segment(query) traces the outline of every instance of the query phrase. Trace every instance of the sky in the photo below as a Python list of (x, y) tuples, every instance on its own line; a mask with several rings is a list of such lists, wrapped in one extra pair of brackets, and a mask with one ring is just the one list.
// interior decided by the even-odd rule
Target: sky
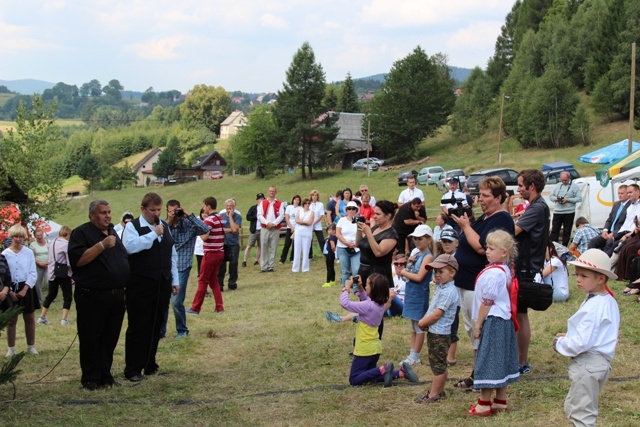
[(305, 41), (309, 42), (325, 73), (327, 82), (344, 80), (349, 71), (354, 79), (389, 72), (394, 62), (406, 56), (419, 44), (429, 56), (439, 52), (448, 55), (450, 65), (464, 68), (485, 67), (493, 52), (496, 39), (515, 0), (327, 0), (321, 2), (304, 0), (84, 0), (3, 0), (0, 10), (0, 80), (15, 80), (29, 78), (78, 85), (97, 78), (104, 86), (112, 79), (118, 79), (126, 90), (143, 91), (150, 87), (157, 91), (177, 89), (184, 93), (197, 84), (220, 86), (229, 91), (274, 92), (281, 89), (294, 54)]

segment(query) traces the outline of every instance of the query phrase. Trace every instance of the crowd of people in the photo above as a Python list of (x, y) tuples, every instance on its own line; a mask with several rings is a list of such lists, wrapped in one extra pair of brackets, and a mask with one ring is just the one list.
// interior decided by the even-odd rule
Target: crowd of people
[[(412, 367), (420, 364), (425, 340), (433, 379), (431, 388), (415, 400), (426, 405), (444, 399), (448, 365), (455, 364), (460, 318), (476, 354), (474, 370), (455, 387), (480, 390), (480, 397), (468, 414), (482, 417), (507, 410), (507, 386), (532, 371), (527, 352), (532, 335), (527, 311), (536, 305), (517, 291), (512, 277), (522, 284), (551, 283), (555, 301), (565, 301), (569, 296), (567, 267), (551, 243), (572, 213), (559, 210), (564, 219), (551, 222), (550, 210), (541, 195), (545, 182), (541, 172), (530, 168), (518, 174), (518, 193), (528, 204), (515, 220), (506, 209), (507, 189), (500, 177), (486, 177), (480, 184), (477, 200), (459, 190), (457, 179), (450, 180), (450, 191), (444, 195), (434, 230), (427, 223), (424, 195), (411, 176), (397, 201), (377, 200), (363, 184), (355, 194), (349, 187), (337, 191), (325, 205), (316, 189), (305, 195), (294, 195), (289, 203), (279, 201), (275, 185), (256, 195), (256, 204), (248, 210), (249, 234), (247, 247), (241, 252), (239, 233), (244, 220), (233, 199), (226, 200), (220, 212), (215, 197), (204, 198), (199, 215), (187, 212), (176, 199), (164, 203), (157, 193), (148, 193), (142, 198), (139, 217), (126, 211), (114, 228), (109, 203), (99, 198), (89, 204), (89, 221), (73, 229), (62, 227), (59, 237), (47, 245), (38, 230), (30, 249), (24, 245), (27, 230), (17, 225), (8, 230), (11, 242), (0, 258), (0, 303), (3, 310), (15, 305), (22, 307), (29, 353), (35, 354), (35, 310), (43, 307), (37, 323), (50, 325), (45, 313), (61, 289), (63, 296), (62, 324), (66, 326), (74, 280), (83, 388), (90, 390), (113, 386), (116, 382), (110, 369), (126, 311), (128, 322), (125, 341), (125, 378), (135, 383), (160, 371), (156, 357), (159, 340), (167, 334), (168, 308), (173, 308), (177, 339), (188, 336), (188, 315), (199, 316), (210, 288), (217, 313), (224, 313), (223, 290), (226, 276), (228, 292), (238, 288), (239, 265), (246, 267), (253, 247), (257, 248), (255, 263), (265, 275), (290, 261), (292, 273), (309, 273), (314, 239), (326, 261), (326, 288), (341, 285), (340, 304), (350, 313), (344, 316), (327, 312), (328, 320), (357, 322), (350, 379), (352, 385), (378, 380), (389, 386), (396, 378), (419, 381)], [(607, 292), (607, 278), (633, 279), (626, 266), (640, 244), (640, 224), (635, 211), (640, 208), (640, 190), (635, 184), (624, 188), (602, 233), (586, 238), (592, 228), (582, 219), (571, 250), (582, 252), (576, 261), (579, 289), (589, 293), (578, 314), (570, 319), (567, 333), (553, 339), (556, 351), (577, 361), (565, 407), (566, 414), (574, 423), (595, 419), (599, 392), (607, 376), (582, 374), (593, 364), (609, 365), (614, 353), (619, 322), (616, 303)], [(409, 352), (396, 371), (392, 361), (379, 366), (385, 315), (409, 318)], [(605, 311), (607, 335), (585, 337), (583, 319)], [(197, 260), (197, 289), (190, 308), (185, 309), (185, 297), (194, 255)], [(555, 204), (576, 204), (571, 182), (562, 182)], [(15, 355), (16, 316), (7, 329), (8, 356)], [(49, 293), (42, 304), (38, 293), (39, 269), (44, 267)], [(587, 393), (593, 403), (588, 409), (579, 404), (577, 395)], [(617, 275), (612, 272), (608, 251), (619, 257)], [(629, 284), (626, 294), (640, 293), (637, 276)], [(471, 209), (476, 201), (483, 213), (475, 219)], [(282, 230), (285, 244), (277, 254)], [(359, 301), (350, 300), (352, 289)]]

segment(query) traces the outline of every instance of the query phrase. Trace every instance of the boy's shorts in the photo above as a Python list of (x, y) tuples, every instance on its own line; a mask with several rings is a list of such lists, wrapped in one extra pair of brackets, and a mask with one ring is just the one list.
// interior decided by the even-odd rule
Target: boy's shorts
[(411, 320), (411, 326), (412, 332), (416, 333), (417, 334), (423, 334), (426, 332), (418, 326), (419, 321), (413, 320)]
[(445, 374), (447, 370), (447, 356), (449, 348), (451, 344), (451, 335), (441, 335), (428, 332), (427, 335), (427, 339), (429, 362), (432, 372), (435, 376)]

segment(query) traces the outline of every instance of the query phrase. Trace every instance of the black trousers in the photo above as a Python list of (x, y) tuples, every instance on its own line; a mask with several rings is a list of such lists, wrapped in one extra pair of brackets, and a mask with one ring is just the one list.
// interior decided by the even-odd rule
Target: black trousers
[(326, 279), (327, 277), (327, 283), (330, 282), (335, 282), (336, 273), (335, 272), (335, 255), (331, 254), (329, 255), (325, 255), (326, 267), (327, 274)]
[(141, 374), (144, 369), (144, 374), (152, 374), (156, 372), (159, 366), (156, 362), (156, 356), (160, 334), (160, 329), (163, 323), (164, 314), (168, 309), (171, 292), (171, 286), (170, 279), (162, 277), (158, 279), (131, 275), (127, 283), (126, 292), (126, 298), (128, 325), (126, 333), (125, 348), (125, 377), (129, 378)]
[(552, 221), (552, 228), (549, 237), (551, 241), (558, 242), (559, 235), (561, 226), (563, 231), (562, 240), (563, 245), (568, 247), (570, 241), (571, 233), (575, 216), (575, 211), (574, 213), (558, 214), (554, 213)]
[(218, 281), (221, 288), (222, 289), (224, 285), (224, 278), (226, 274), (227, 270), (227, 262), (229, 267), (229, 272), (228, 289), (237, 289), (238, 269), (238, 265), (240, 246), (238, 245), (231, 245), (231, 249), (233, 258), (231, 261), (226, 262), (224, 261), (221, 263), (218, 274)]
[(92, 382), (100, 385), (113, 383), (113, 377), (111, 373), (113, 358), (113, 353), (119, 338), (125, 311), (124, 289), (112, 290), (98, 290), (76, 286), (75, 295), (79, 344), (80, 364), (82, 372), (81, 381), (83, 385)]
[(44, 301), (43, 306), (48, 309), (51, 303), (56, 299), (58, 294), (58, 290), (61, 289), (63, 296), (63, 309), (70, 309), (73, 298), (72, 292), (71, 277), (63, 278), (55, 277), (54, 281), (49, 281), (48, 288), (48, 293)]
[[(320, 253), (322, 254), (325, 244), (325, 239), (324, 234), (322, 230), (314, 230), (314, 233), (318, 242), (320, 249)], [(310, 247), (310, 258), (312, 258), (313, 252), (313, 243)]]

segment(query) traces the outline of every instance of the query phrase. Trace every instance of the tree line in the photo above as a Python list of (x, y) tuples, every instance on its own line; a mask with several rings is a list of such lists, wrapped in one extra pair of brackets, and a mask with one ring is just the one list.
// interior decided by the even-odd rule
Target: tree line
[[(475, 138), (487, 131), (491, 118), (497, 117), (504, 101), (504, 125), (501, 131), (513, 136), (523, 147), (553, 148), (569, 146), (579, 143), (588, 144), (593, 121), (592, 112), (612, 120), (629, 116), (631, 44), (640, 34), (640, 2), (633, 0), (517, 0), (507, 16), (495, 45), (494, 55), (489, 59), (486, 71), (476, 68), (462, 86), (462, 93), (457, 99), (451, 123), (456, 134), (463, 139)], [(636, 99), (640, 93), (636, 85)], [(580, 91), (588, 96), (579, 97)]]

